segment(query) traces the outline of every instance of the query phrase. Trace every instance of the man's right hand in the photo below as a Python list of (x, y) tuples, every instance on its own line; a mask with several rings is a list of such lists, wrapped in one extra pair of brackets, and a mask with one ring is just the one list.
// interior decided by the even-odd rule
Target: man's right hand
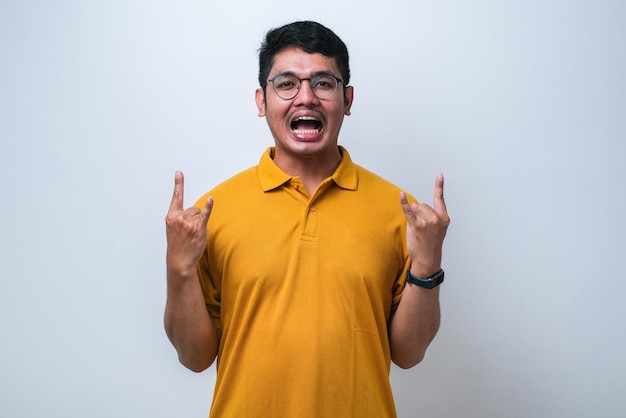
[(184, 191), (184, 178), (182, 172), (176, 171), (175, 184), (172, 201), (166, 217), (167, 252), (167, 299), (164, 322), (167, 335), (177, 351), (181, 363), (193, 371), (199, 372), (210, 366), (216, 357), (219, 344), (217, 330), (209, 316), (196, 270), (196, 266), (204, 251), (207, 243), (207, 223), (213, 207), (213, 200), (209, 197), (203, 210), (196, 207), (185, 209), (183, 205)]
[(207, 225), (213, 206), (213, 201), (211, 197), (207, 199), (204, 210), (194, 207), (184, 209), (183, 203), (184, 197), (184, 177), (182, 171), (177, 171), (175, 175), (175, 182), (174, 191), (170, 207), (166, 217), (167, 257), (167, 265), (168, 271), (174, 271), (185, 276), (194, 271), (199, 260), (205, 248), (207, 240)]

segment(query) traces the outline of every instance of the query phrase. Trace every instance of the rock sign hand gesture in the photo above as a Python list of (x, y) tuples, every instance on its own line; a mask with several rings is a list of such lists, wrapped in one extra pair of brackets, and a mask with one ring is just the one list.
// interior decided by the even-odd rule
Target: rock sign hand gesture
[(177, 171), (175, 175), (175, 185), (171, 204), (166, 217), (167, 257), (168, 270), (172, 269), (184, 275), (194, 269), (205, 248), (207, 240), (207, 225), (213, 206), (213, 201), (209, 196), (203, 210), (196, 207), (185, 209), (183, 205), (184, 193), (184, 177), (182, 172)]
[(443, 191), (444, 181), (443, 175), (439, 174), (435, 182), (433, 207), (422, 203), (409, 203), (404, 192), (400, 192), (400, 202), (407, 220), (407, 249), (412, 262), (411, 270), (414, 275), (424, 278), (428, 277), (440, 270), (441, 266), (442, 250), (443, 243), (450, 220), (445, 204)]

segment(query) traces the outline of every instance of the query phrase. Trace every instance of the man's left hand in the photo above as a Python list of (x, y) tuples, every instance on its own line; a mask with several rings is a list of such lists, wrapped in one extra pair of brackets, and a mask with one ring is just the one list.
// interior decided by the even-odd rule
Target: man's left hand
[(405, 192), (400, 192), (400, 203), (407, 219), (407, 249), (412, 262), (410, 273), (417, 277), (426, 278), (438, 272), (441, 268), (442, 248), (447, 229), (450, 222), (445, 203), (443, 191), (444, 181), (443, 174), (438, 174), (435, 184), (433, 203), (433, 207), (423, 203), (409, 203)]

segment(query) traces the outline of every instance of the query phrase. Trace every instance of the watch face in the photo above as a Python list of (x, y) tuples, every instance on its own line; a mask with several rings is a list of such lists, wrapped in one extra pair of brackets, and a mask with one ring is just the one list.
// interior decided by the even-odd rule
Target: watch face
[(444, 274), (443, 270), (440, 270), (440, 272), (436, 274), (433, 278), (433, 287), (438, 285), (442, 283), (444, 279)]

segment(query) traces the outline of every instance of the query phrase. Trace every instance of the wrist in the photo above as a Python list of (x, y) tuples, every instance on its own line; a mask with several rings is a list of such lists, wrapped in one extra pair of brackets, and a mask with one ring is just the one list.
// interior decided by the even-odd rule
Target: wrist
[(434, 265), (422, 265), (411, 263), (408, 271), (409, 271), (412, 276), (420, 278), (427, 278), (437, 273), (442, 269), (440, 264)]
[(191, 264), (187, 263), (177, 263), (167, 259), (166, 266), (167, 276), (169, 281), (173, 280), (176, 281), (184, 281), (192, 278), (197, 277), (197, 264), (195, 263)]
[(169, 248), (168, 246), (166, 253), (166, 268), (168, 276), (170, 275), (182, 277), (194, 276), (196, 273), (197, 266), (200, 256), (196, 258), (188, 253), (182, 252), (176, 248)]
[(412, 269), (411, 267), (407, 269), (406, 278), (406, 282), (409, 284), (418, 286), (422, 288), (428, 289), (432, 289), (440, 285), (444, 280), (444, 271), (441, 269), (432, 274), (421, 276), (417, 276), (412, 273)]

